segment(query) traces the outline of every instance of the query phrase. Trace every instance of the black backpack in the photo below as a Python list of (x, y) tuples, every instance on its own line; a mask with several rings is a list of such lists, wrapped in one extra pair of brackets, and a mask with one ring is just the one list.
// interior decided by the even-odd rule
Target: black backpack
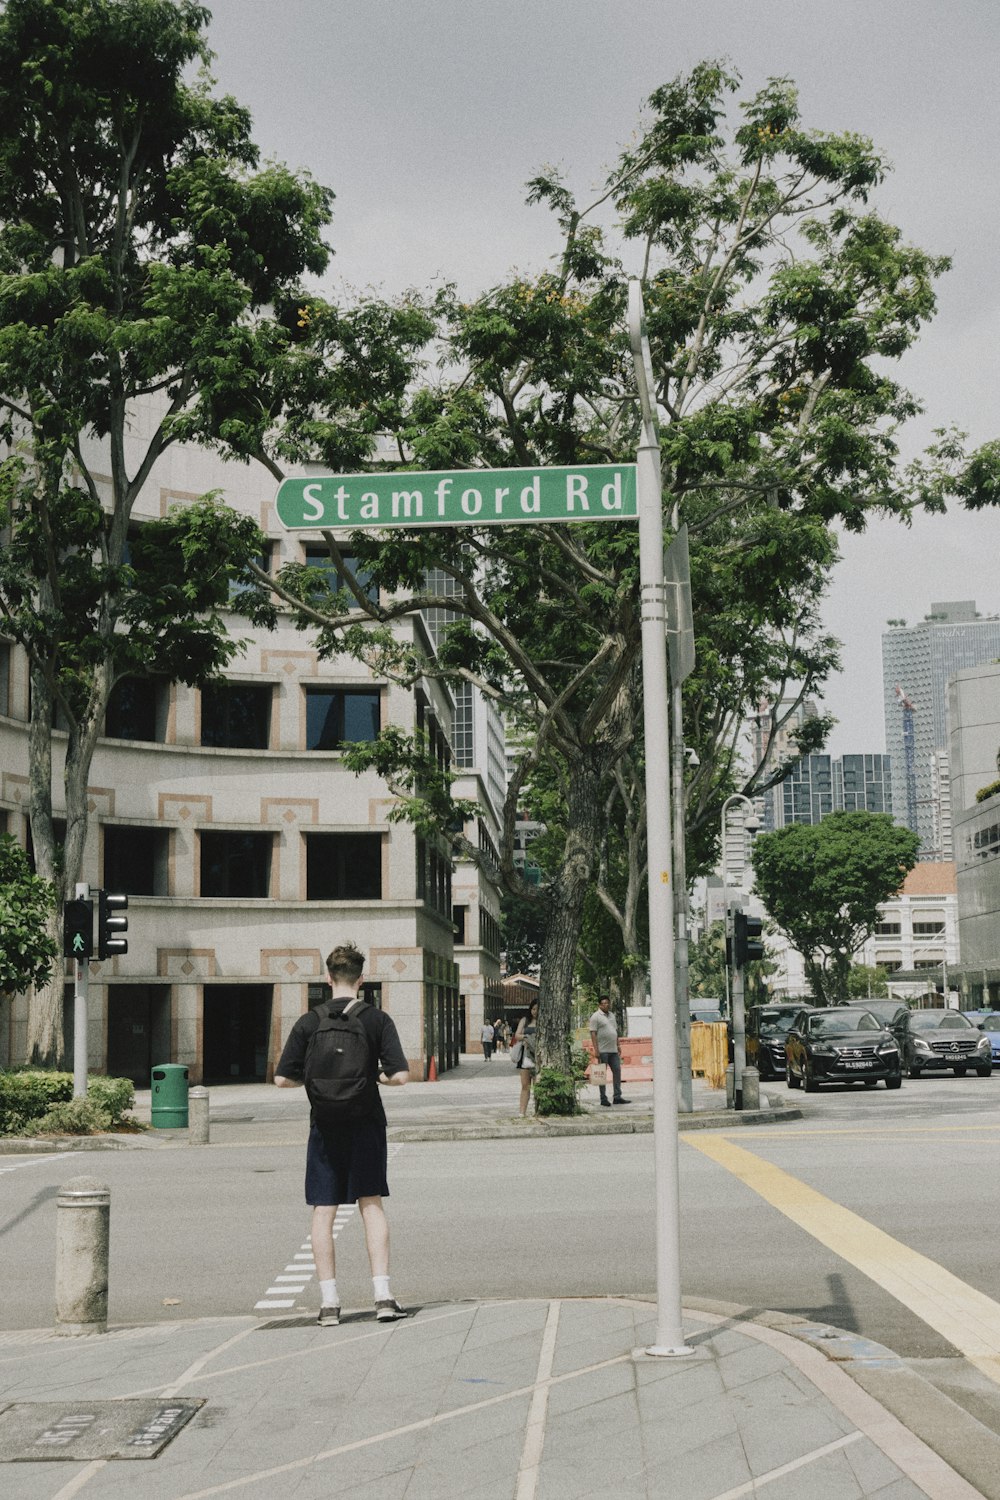
[(360, 998), (341, 1010), (331, 1011), (328, 1002), (320, 1011), (320, 1020), (308, 1043), (304, 1061), (304, 1085), (318, 1125), (335, 1125), (372, 1116), (377, 1087), (372, 1066), (372, 1047), (366, 1029), (353, 1010), (364, 1003)]

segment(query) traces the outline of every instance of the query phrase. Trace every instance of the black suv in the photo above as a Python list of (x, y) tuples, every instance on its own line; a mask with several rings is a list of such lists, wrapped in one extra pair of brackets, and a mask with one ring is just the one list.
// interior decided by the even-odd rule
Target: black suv
[(757, 1068), (761, 1079), (772, 1079), (785, 1076), (786, 1068), (785, 1043), (787, 1035), (797, 1015), (815, 1008), (803, 1005), (801, 1001), (783, 1003), (775, 1002), (751, 1007), (747, 1012), (745, 1046), (746, 1064)]
[(815, 1092), (822, 1083), (862, 1081), (869, 1088), (882, 1078), (890, 1090), (901, 1087), (901, 1053), (895, 1038), (874, 1015), (860, 1006), (838, 1006), (823, 1010), (799, 1011), (786, 1041), (787, 1086), (795, 1089), (803, 1084), (807, 1092)]

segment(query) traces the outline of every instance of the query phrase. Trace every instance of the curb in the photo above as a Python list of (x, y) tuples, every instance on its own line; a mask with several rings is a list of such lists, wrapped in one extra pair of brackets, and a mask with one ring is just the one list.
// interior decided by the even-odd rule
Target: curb
[[(570, 1136), (599, 1136), (649, 1134), (653, 1132), (653, 1116), (649, 1114), (608, 1120), (583, 1117), (547, 1121), (533, 1120), (523, 1122), (501, 1120), (481, 1123), (407, 1125), (389, 1126), (388, 1140), (400, 1142), (500, 1139), (534, 1139)], [(802, 1110), (782, 1107), (737, 1113), (724, 1111), (678, 1116), (678, 1128), (680, 1132), (770, 1124), (802, 1119)]]
[(821, 1352), (828, 1360), (849, 1375), (859, 1387), (932, 1450), (986, 1500), (1000, 1500), (1000, 1436), (912, 1368), (893, 1350), (857, 1334), (790, 1314), (758, 1310), (715, 1300), (684, 1296), (684, 1307), (740, 1322), (751, 1323), (791, 1337)]
[[(502, 1119), (480, 1123), (399, 1124), (388, 1128), (387, 1139), (396, 1142), (472, 1141), (488, 1139), (533, 1139), (581, 1136), (651, 1134), (654, 1128), (652, 1113), (607, 1119), (584, 1115), (565, 1119), (539, 1120)], [(140, 1149), (153, 1149), (166, 1140), (186, 1145), (188, 1131), (181, 1129), (134, 1135), (62, 1136), (0, 1139), (0, 1156)], [(676, 1116), (679, 1132), (707, 1129), (730, 1129), (802, 1119), (802, 1109), (781, 1105), (753, 1111), (704, 1111)]]

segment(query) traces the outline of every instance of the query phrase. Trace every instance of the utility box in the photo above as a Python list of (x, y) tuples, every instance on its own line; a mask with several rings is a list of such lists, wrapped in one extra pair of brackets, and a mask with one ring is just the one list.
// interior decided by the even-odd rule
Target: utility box
[(154, 1128), (187, 1128), (189, 1123), (189, 1099), (188, 1066), (176, 1064), (164, 1064), (153, 1067), (151, 1077), (151, 1123)]

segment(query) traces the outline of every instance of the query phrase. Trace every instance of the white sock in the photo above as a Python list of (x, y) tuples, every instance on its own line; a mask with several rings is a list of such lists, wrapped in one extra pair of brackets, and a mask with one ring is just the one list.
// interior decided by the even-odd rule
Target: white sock
[(391, 1300), (390, 1283), (390, 1279), (388, 1275), (373, 1277), (374, 1298), (376, 1301)]
[(339, 1305), (336, 1280), (332, 1279), (329, 1280), (321, 1280), (319, 1283), (321, 1302), (322, 1306), (326, 1307)]

